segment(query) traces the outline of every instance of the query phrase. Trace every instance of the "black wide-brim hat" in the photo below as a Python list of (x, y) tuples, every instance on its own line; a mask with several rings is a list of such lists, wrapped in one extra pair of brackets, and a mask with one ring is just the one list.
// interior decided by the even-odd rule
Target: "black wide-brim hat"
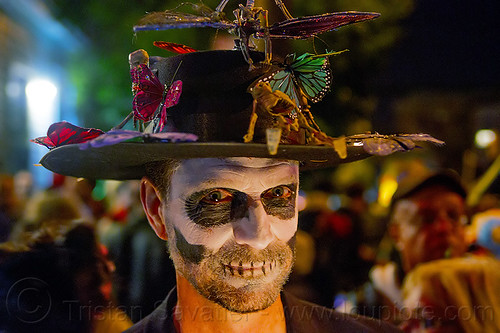
[[(173, 159), (243, 157), (269, 158), (299, 161), (302, 169), (324, 168), (365, 158), (370, 156), (356, 140), (347, 141), (347, 156), (342, 159), (331, 145), (319, 146), (313, 145), (281, 143), (275, 156), (270, 154), (266, 145), (265, 130), (270, 127), (271, 117), (261, 117), (257, 120), (253, 142), (244, 144), (243, 137), (247, 132), (252, 111), (253, 99), (247, 88), (260, 77), (276, 69), (271, 66), (259, 66), (249, 71), (249, 64), (244, 60), (241, 51), (225, 50), (196, 52), (166, 58), (152, 57), (149, 66), (163, 84), (171, 84), (173, 80), (181, 80), (183, 85), (179, 103), (168, 109), (168, 130), (178, 132), (195, 134), (199, 139), (195, 142), (124, 142), (97, 148), (91, 146), (83, 150), (80, 144), (68, 144), (53, 149), (41, 159), (41, 164), (49, 170), (64, 175), (95, 179), (114, 179), (118, 180), (139, 179), (145, 175), (145, 165), (150, 162)], [(251, 52), (255, 64), (264, 58), (262, 53)]]

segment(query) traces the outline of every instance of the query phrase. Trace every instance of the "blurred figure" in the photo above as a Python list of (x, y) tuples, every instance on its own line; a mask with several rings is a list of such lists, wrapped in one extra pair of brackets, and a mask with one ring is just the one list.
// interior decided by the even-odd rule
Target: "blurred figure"
[(120, 306), (125, 308), (132, 321), (137, 322), (153, 311), (175, 285), (175, 271), (164, 242), (158, 237), (150, 227), (143, 210), (139, 194), (140, 181), (133, 180), (118, 183), (114, 192), (110, 195), (109, 210), (107, 217), (99, 221), (101, 239), (108, 248), (110, 257), (117, 267), (114, 274), (113, 292)]
[(33, 176), (30, 172), (25, 170), (22, 170), (17, 172), (14, 176), (14, 190), (17, 198), (19, 202), (19, 207), (20, 211), (23, 211), (25, 204), (28, 200), (34, 193), (34, 183)]
[(96, 241), (94, 229), (89, 225), (67, 221), (59, 224), (46, 224), (39, 229), (28, 232), (19, 238), (22, 242), (3, 243), (0, 248), (0, 332), (82, 332), (104, 333), (120, 332), (131, 326), (131, 322), (125, 314), (112, 305), (108, 294), (112, 264), (105, 258), (103, 250)]
[(68, 222), (82, 217), (76, 205), (71, 200), (52, 190), (47, 190), (36, 193), (26, 204), (23, 215), (15, 226), (11, 236), (10, 240), (20, 243), (24, 242), (23, 237), (31, 236), (30, 232), (35, 232), (41, 228), (51, 225), (55, 228)]
[[(368, 272), (373, 263), (373, 257), (364, 255), (370, 238), (367, 233), (375, 222), (368, 211), (368, 204), (364, 198), (365, 187), (359, 183), (354, 183), (344, 188), (341, 194), (334, 195), (334, 187), (327, 181), (316, 184), (313, 191), (307, 192), (306, 209), (299, 214), (299, 228), (303, 231), (308, 231), (311, 236), (315, 254), (312, 270), (307, 276), (301, 276), (301, 282), (310, 284), (308, 289), (304, 284), (302, 293), (298, 296), (311, 302), (318, 303), (327, 307), (333, 307), (335, 295), (339, 292), (354, 289), (368, 280)], [(290, 282), (294, 282), (295, 275), (293, 271)], [(308, 294), (303, 291), (308, 290)], [(333, 207), (336, 203), (337, 208)]]
[(81, 216), (87, 221), (95, 222), (101, 218), (106, 210), (102, 200), (95, 200), (92, 194), (96, 186), (96, 181), (90, 179), (70, 177), (57, 174), (54, 174), (53, 184), (50, 189), (58, 192), (62, 196), (72, 201), (77, 207)]
[(467, 233), (468, 243), (475, 245), (477, 247), (473, 253), (496, 256), (495, 257), (500, 260), (500, 209), (491, 209), (489, 210), (475, 214), (472, 218), (472, 222)]
[(294, 268), (289, 277), (289, 282), (284, 286), (284, 290), (291, 293), (295, 296), (310, 302), (317, 303), (322, 300), (322, 294), (313, 285), (310, 280), (310, 275), (312, 271), (316, 255), (315, 242), (313, 237), (308, 232), (298, 229), (296, 235), (295, 245), (296, 249)]
[(0, 177), (0, 242), (6, 241), (8, 238), (15, 223), (18, 218), (19, 211), (18, 208), (18, 201), (14, 189), (14, 178), (10, 175), (2, 174)]
[(361, 285), (367, 279), (368, 267), (359, 254), (363, 238), (363, 213), (366, 207), (362, 198), (363, 189), (359, 188), (348, 192), (349, 196), (346, 205), (334, 211), (329, 209), (324, 210), (317, 215), (312, 235), (315, 239), (317, 256), (312, 276), (313, 282), (322, 298), (319, 304), (329, 307), (333, 306), (335, 294), (344, 290), (351, 290)]
[(420, 265), (410, 272), (405, 279), (403, 286), (404, 303), (407, 316), (406, 321), (402, 326), (405, 332), (413, 333), (426, 332), (445, 333), (449, 332), (482, 333), (491, 333), (500, 332), (500, 263), (492, 257), (472, 257), (438, 260)]
[(443, 172), (426, 178), (422, 181), (410, 187), (398, 189), (394, 197), (390, 220), (389, 232), (400, 255), (402, 268), (407, 272), (420, 263), (438, 259), (463, 256), (467, 249), (465, 241), (465, 227), (467, 220), (465, 205), (466, 192), (457, 177), (453, 173)]
[(447, 171), (410, 179), (400, 185), (393, 198), (388, 229), (388, 233), (394, 246), (394, 260), (374, 266), (370, 272), (370, 282), (366, 284), (356, 292), (344, 295), (338, 301), (339, 310), (352, 311), (369, 316), (395, 322), (399, 321), (399, 311), (402, 305), (401, 282), (405, 274), (421, 263), (439, 259), (463, 256), (467, 250), (467, 245), (465, 239), (465, 225), (467, 221), (465, 205), (466, 192), (455, 174)]

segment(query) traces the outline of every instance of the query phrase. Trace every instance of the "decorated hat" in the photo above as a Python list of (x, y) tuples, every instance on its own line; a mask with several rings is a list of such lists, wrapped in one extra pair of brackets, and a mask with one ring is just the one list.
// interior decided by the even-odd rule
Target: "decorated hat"
[[(259, 16), (261, 12), (248, 5), (241, 6), (236, 23), (226, 22), (239, 36), (234, 50), (198, 51), (180, 44), (161, 42), (154, 44), (181, 54), (166, 58), (149, 56), (145, 50), (138, 50), (129, 55), (133, 93), (131, 113), (123, 122), (107, 132), (91, 128), (83, 128), (64, 122), (52, 124), (46, 136), (32, 140), (51, 149), (39, 162), (50, 171), (70, 176), (99, 179), (137, 179), (144, 176), (147, 163), (170, 159), (248, 157), (298, 160), (302, 169), (323, 168), (354, 161), (373, 155), (384, 155), (414, 149), (419, 141), (442, 142), (424, 134), (381, 135), (374, 133), (334, 138), (321, 131), (314, 119), (310, 104), (319, 101), (330, 90), (331, 76), (329, 58), (340, 52), (328, 52), (317, 54), (290, 55), (281, 60), (273, 59), (269, 48), (264, 52), (253, 51), (248, 45), (248, 36), (265, 39), (267, 45), (269, 38), (306, 38), (310, 36), (297, 36), (298, 32), (303, 33), (302, 26), (310, 27), (312, 21), (317, 26), (311, 35), (327, 31), (343, 25), (377, 17), (377, 13), (361, 13), (353, 12), (333, 13), (301, 18), (290, 18), (276, 25), (264, 26)], [(201, 26), (197, 20), (189, 21), (186, 15), (167, 10), (143, 21), (135, 30), (155, 30)], [(123, 125), (133, 118), (136, 130), (124, 130)], [(217, 28), (224, 22), (218, 19)]]

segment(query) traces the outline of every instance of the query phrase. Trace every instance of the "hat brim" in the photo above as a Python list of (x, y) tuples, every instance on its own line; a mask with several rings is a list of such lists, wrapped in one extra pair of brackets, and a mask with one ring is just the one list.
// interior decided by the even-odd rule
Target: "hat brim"
[(82, 149), (79, 144), (71, 144), (52, 149), (39, 162), (46, 168), (56, 173), (77, 177), (93, 179), (110, 179), (117, 180), (140, 179), (145, 175), (145, 167), (146, 163), (170, 159), (248, 157), (282, 159), (299, 161), (301, 170), (331, 167), (341, 164), (363, 159), (371, 156), (362, 149), (364, 148), (353, 143), (347, 143), (347, 157), (342, 160), (332, 146), (279, 145), (277, 155), (270, 155), (265, 144), (253, 143), (232, 143), (210, 142), (180, 143), (144, 143), (130, 142), (95, 148)]

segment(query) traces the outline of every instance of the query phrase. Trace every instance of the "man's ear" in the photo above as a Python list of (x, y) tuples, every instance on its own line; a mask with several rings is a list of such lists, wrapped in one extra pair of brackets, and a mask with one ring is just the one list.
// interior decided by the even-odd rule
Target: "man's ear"
[(140, 192), (140, 196), (144, 211), (149, 222), (151, 226), (157, 235), (159, 237), (164, 240), (167, 240), (167, 235), (163, 216), (162, 207), (162, 201), (160, 195), (158, 191), (154, 186), (148, 179), (144, 177), (141, 181)]

